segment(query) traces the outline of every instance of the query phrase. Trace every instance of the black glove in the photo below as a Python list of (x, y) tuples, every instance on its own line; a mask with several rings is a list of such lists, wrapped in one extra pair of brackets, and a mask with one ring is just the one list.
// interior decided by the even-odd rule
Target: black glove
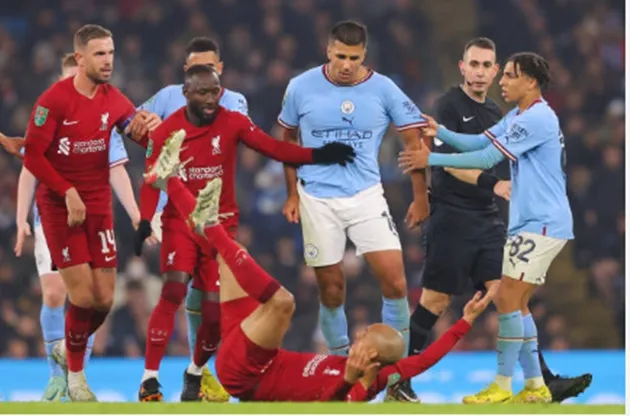
[(143, 244), (146, 239), (151, 236), (152, 230), (150, 221), (146, 220), (141, 220), (138, 227), (136, 231), (134, 243), (134, 249), (135, 255), (139, 256), (142, 254), (142, 250)]
[(313, 160), (314, 164), (321, 164), (325, 165), (336, 164), (346, 165), (346, 163), (353, 162), (356, 155), (353, 148), (345, 144), (338, 142), (331, 142), (322, 147), (313, 149)]

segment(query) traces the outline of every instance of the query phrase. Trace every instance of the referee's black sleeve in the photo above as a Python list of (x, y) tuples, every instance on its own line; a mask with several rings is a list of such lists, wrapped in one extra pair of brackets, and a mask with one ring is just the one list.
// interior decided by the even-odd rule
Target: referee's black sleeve
[(457, 132), (459, 124), (459, 116), (455, 108), (448, 99), (448, 95), (444, 95), (437, 100), (434, 107), (434, 117), (438, 123), (443, 125), (449, 130)]

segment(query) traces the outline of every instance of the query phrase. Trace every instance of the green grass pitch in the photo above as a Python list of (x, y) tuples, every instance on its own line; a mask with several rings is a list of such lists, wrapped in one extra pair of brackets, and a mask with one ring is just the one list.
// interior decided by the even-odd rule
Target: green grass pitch
[(510, 404), (496, 405), (473, 405), (443, 404), (435, 405), (392, 403), (369, 404), (359, 403), (245, 403), (223, 404), (201, 403), (73, 403), (3, 402), (0, 406), (0, 414), (149, 414), (265, 414), (624, 414), (624, 405), (514, 405)]

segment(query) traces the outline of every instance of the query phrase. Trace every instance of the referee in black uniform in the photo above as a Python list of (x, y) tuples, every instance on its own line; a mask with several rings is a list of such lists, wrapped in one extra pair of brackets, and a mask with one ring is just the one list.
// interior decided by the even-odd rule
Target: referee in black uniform
[[(448, 308), (452, 296), (465, 293), (470, 280), (476, 290), (483, 290), (499, 284), (502, 273), (503, 250), (506, 239), (506, 228), (494, 198), (495, 194), (509, 200), (510, 181), (499, 181), (492, 171), (466, 170), (437, 167), (431, 167), (431, 213), (425, 229), (426, 243), (426, 256), (422, 284), (422, 295), (410, 321), (410, 354), (416, 354), (423, 350), (433, 327), (440, 315)], [(487, 38), (476, 38), (466, 44), (462, 61), (459, 65), (464, 81), (461, 86), (453, 87), (437, 101), (434, 113), (437, 121), (448, 129), (459, 133), (478, 134), (496, 124), (503, 116), (498, 104), (486, 95), (499, 69), (496, 60), (495, 43)], [(552, 393), (553, 401), (561, 401), (580, 393), (590, 385), (592, 376), (588, 374), (573, 378), (560, 377), (550, 372), (539, 352), (545, 381)], [(418, 401), (408, 382), (399, 385), (395, 395), (400, 401)], [(432, 152), (453, 153), (458, 151), (435, 138), (432, 144)]]

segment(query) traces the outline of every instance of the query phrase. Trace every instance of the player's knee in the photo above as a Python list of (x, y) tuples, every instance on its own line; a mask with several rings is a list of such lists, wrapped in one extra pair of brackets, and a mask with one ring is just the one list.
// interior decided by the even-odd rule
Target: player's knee
[(172, 281), (167, 279), (162, 288), (160, 297), (164, 300), (169, 302), (173, 304), (180, 305), (184, 301), (187, 291), (187, 284), (177, 281)]
[(393, 299), (397, 299), (402, 298), (407, 296), (407, 284), (404, 275), (396, 275), (391, 278), (384, 281), (381, 286), (382, 295), (387, 298)]
[(521, 309), (521, 303), (522, 299), (514, 289), (511, 283), (508, 279), (504, 279), (501, 283), (495, 296), (494, 301), (496, 307), (499, 313), (503, 314), (513, 312)]
[(295, 308), (295, 303), (294, 296), (289, 291), (282, 287), (276, 292), (268, 302), (278, 313), (290, 317), (293, 315)]
[(113, 303), (113, 297), (114, 299), (113, 293), (100, 293), (94, 296), (94, 303), (93, 301), (94, 308), (100, 311), (108, 311), (112, 309)]
[(426, 309), (435, 315), (441, 315), (448, 307), (450, 303), (450, 295), (448, 294), (438, 292), (424, 288), (422, 292), (420, 300), (420, 304)]
[(345, 299), (345, 292), (344, 287), (339, 285), (334, 284), (330, 284), (322, 289), (320, 286), (320, 302), (326, 307), (332, 309), (340, 307), (344, 303)]
[(43, 303), (49, 307), (56, 308), (64, 306), (67, 294), (65, 286), (59, 275), (55, 278), (48, 279), (42, 286), (42, 293)]
[(79, 307), (90, 308), (94, 306), (94, 295), (92, 291), (86, 290), (73, 290), (68, 292), (68, 296), (71, 303)]

